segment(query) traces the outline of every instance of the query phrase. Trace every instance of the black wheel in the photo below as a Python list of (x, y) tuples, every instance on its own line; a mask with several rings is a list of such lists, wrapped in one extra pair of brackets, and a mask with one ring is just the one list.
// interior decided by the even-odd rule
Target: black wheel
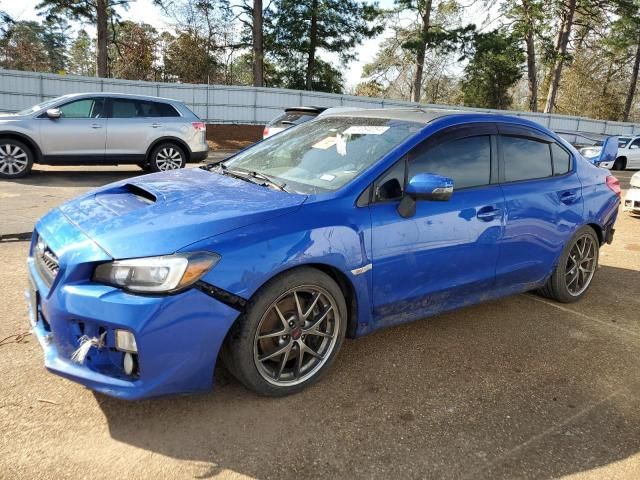
[(621, 157), (616, 159), (612, 167), (612, 170), (624, 170), (626, 167), (626, 160), (623, 158)]
[(10, 179), (21, 178), (28, 174), (32, 169), (34, 158), (33, 153), (29, 147), (24, 143), (18, 140), (10, 139), (0, 139), (0, 178)]
[(585, 226), (578, 230), (566, 246), (552, 275), (540, 292), (544, 296), (565, 303), (572, 303), (583, 297), (590, 285), (598, 265), (599, 251), (599, 241), (595, 232), (591, 227)]
[(186, 155), (183, 149), (175, 143), (168, 142), (160, 144), (154, 148), (149, 157), (149, 164), (150, 170), (156, 172), (172, 170), (182, 168), (186, 165)]
[(223, 360), (228, 370), (248, 388), (262, 395), (281, 396), (295, 393), (316, 382), (331, 366), (344, 340), (347, 324), (347, 311), (343, 294), (334, 280), (323, 272), (312, 268), (300, 268), (285, 274), (267, 283), (250, 301), (245, 314), (233, 326), (223, 351)]

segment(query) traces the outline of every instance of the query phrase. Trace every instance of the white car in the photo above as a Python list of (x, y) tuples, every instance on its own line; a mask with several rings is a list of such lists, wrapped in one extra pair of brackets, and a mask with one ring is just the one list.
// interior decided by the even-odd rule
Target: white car
[(624, 200), (623, 207), (625, 211), (630, 211), (633, 213), (640, 214), (640, 172), (636, 172), (631, 178), (630, 183), (630, 189), (628, 190)]
[[(640, 168), (640, 136), (635, 137), (618, 137), (618, 153), (615, 161), (599, 163), (599, 166), (613, 170), (623, 170), (628, 168), (635, 169)], [(600, 154), (601, 146), (588, 146), (580, 149), (580, 153), (587, 158), (594, 157)]]

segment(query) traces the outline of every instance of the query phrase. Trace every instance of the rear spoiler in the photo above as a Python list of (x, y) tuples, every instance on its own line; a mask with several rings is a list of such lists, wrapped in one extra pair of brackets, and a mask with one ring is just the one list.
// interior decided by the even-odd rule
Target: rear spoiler
[(584, 157), (593, 164), (597, 166), (601, 164), (615, 161), (617, 157), (618, 151), (619, 140), (617, 136), (610, 136), (605, 138), (602, 145), (598, 155), (591, 157)]

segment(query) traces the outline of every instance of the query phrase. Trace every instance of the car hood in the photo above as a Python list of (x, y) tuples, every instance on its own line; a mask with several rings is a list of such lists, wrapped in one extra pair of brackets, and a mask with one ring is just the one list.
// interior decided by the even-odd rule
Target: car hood
[(79, 197), (64, 204), (59, 208), (69, 221), (75, 225), (113, 257), (118, 259), (169, 254), (173, 253), (193, 243), (225, 232), (289, 213), (301, 205), (307, 197), (278, 191), (231, 177), (209, 172), (201, 169), (184, 169), (176, 171), (147, 175), (112, 184)]

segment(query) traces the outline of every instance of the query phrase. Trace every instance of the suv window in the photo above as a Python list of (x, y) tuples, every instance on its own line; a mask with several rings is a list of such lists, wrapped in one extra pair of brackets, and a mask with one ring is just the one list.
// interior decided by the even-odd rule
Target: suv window
[(129, 99), (121, 99), (115, 98), (111, 100), (111, 118), (129, 118), (144, 117), (148, 118), (163, 117), (179, 117), (180, 115), (174, 107), (166, 103)]
[(111, 99), (111, 118), (133, 118), (138, 116), (138, 102), (134, 100), (122, 99), (117, 99), (113, 98), (115, 99)]
[(98, 118), (102, 116), (104, 100), (95, 98), (88, 98), (70, 102), (58, 107), (62, 114), (62, 118)]
[(548, 177), (552, 175), (552, 167), (551, 152), (549, 143), (527, 138), (503, 135), (501, 138), (501, 144), (504, 161), (504, 176), (506, 182), (542, 178)]
[(561, 175), (565, 174), (570, 170), (571, 166), (571, 155), (563, 148), (555, 143), (551, 143), (551, 149), (553, 165), (553, 171), (554, 175)]
[(178, 117), (180, 116), (174, 107), (168, 104), (159, 102), (141, 101), (139, 104), (139, 110), (140, 116), (145, 117)]
[(434, 173), (449, 177), (454, 180), (454, 189), (466, 188), (490, 184), (491, 168), (491, 137), (487, 135), (462, 138), (441, 143), (431, 147), (418, 148), (409, 154), (409, 179), (420, 173)]

